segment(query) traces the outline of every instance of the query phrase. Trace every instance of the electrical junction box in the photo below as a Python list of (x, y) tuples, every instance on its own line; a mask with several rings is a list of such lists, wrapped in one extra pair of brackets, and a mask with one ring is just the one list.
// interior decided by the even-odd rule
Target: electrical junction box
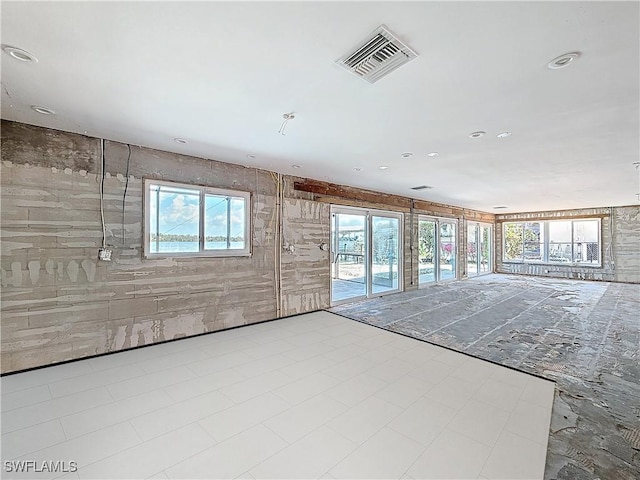
[(111, 261), (112, 255), (112, 249), (103, 247), (99, 249), (98, 254), (98, 259), (102, 261)]

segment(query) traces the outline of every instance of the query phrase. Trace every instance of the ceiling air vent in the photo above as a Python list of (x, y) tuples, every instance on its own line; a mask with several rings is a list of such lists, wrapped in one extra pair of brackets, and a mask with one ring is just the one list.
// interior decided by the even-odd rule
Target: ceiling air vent
[(433, 187), (425, 185), (420, 185), (422, 186), (411, 187), (412, 190), (417, 190), (432, 189)]
[(373, 32), (368, 38), (347, 54), (336, 61), (337, 64), (370, 83), (374, 83), (393, 71), (417, 57), (416, 52), (402, 42), (383, 25)]

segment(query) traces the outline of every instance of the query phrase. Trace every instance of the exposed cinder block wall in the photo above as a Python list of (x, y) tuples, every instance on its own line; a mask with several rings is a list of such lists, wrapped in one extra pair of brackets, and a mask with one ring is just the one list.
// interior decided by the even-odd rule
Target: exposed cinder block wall
[[(96, 255), (103, 238), (99, 210), (99, 139), (5, 121), (2, 122), (1, 211), (2, 228), (1, 277), (2, 291), (1, 320), (3, 373), (276, 318), (278, 305), (275, 258), (276, 186), (270, 172), (132, 146), (129, 183), (123, 211), (127, 146), (116, 142), (106, 142), (106, 172), (104, 205), (108, 244), (114, 247), (113, 262), (99, 262)], [(252, 192), (252, 217), (253, 253), (252, 257), (143, 259), (141, 254), (142, 238), (142, 176)], [(317, 248), (328, 227), (328, 205), (293, 198), (285, 199), (288, 218), (283, 228), (296, 246), (296, 254), (283, 258), (281, 316), (328, 307), (329, 285), (328, 253)]]
[(283, 209), (283, 241), (285, 245), (293, 245), (293, 252), (283, 251), (281, 259), (281, 279), (282, 315), (284, 316), (322, 309), (330, 307), (330, 264), (329, 249), (323, 250), (319, 247), (324, 243), (328, 247), (330, 243), (330, 205), (303, 199), (285, 199)]
[(640, 283), (640, 206), (633, 206), (629, 207), (616, 207), (611, 209), (612, 231), (612, 254), (615, 261), (615, 280), (621, 282)]
[[(115, 248), (113, 262), (99, 262), (96, 254), (102, 240), (99, 206), (100, 143), (98, 139), (3, 120), (0, 171), (2, 240), (0, 264), (1, 298), (1, 373), (5, 373), (118, 350), (329, 307), (330, 295), (330, 251), (319, 249), (322, 242), (330, 243), (330, 203), (404, 212), (404, 278), (406, 291), (418, 287), (417, 219), (420, 214), (458, 219), (458, 277), (465, 278), (466, 220), (494, 223), (494, 215), (420, 200), (413, 209), (413, 251), (411, 247), (411, 199), (340, 187), (341, 197), (327, 197), (292, 187), (298, 177), (285, 177), (280, 222), (277, 206), (277, 187), (271, 172), (132, 146), (128, 188), (123, 214), (127, 145), (106, 141), (107, 170), (104, 197), (107, 243)], [(250, 191), (252, 195), (252, 257), (142, 259), (142, 181), (145, 177)], [(600, 269), (553, 267), (547, 275), (638, 282), (640, 263), (640, 212), (638, 207), (613, 208), (610, 229), (607, 208), (573, 212), (577, 215), (598, 212), (604, 216), (604, 246), (610, 245), (613, 262)], [(497, 270), (506, 273), (542, 274), (535, 265), (501, 265), (501, 223), (496, 224)], [(277, 228), (281, 226), (282, 243), (295, 246), (292, 252), (276, 250)], [(502, 220), (537, 214), (501, 215)], [(569, 215), (561, 212), (544, 212), (538, 216)]]
[[(496, 216), (495, 240), (497, 264), (496, 271), (502, 273), (511, 273), (563, 278), (640, 283), (640, 206), (628, 206), (624, 207), (609, 207), (499, 215)], [(559, 264), (535, 264), (503, 263), (501, 259), (503, 245), (502, 226), (504, 222), (514, 221), (558, 220), (585, 217), (596, 217), (601, 218), (602, 230), (601, 243), (602, 267), (592, 267), (566, 266)]]

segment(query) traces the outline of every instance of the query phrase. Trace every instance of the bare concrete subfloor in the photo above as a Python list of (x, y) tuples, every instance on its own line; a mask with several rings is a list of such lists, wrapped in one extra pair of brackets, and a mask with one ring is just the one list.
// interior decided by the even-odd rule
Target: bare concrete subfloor
[(572, 480), (640, 480), (640, 285), (560, 280), (504, 275), (489, 275), (480, 278), (437, 285), (414, 291), (334, 307), (330, 311), (341, 315), (547, 378), (556, 382), (556, 388), (545, 474), (545, 479)]

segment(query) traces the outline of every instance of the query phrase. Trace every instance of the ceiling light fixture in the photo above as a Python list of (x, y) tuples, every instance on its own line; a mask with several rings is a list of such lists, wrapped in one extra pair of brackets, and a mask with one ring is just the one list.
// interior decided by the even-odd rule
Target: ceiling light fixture
[(479, 138), (485, 135), (487, 133), (483, 131), (477, 131), (470, 134), (469, 135), (470, 138)]
[(387, 166), (379, 166), (380, 171), (381, 170), (386, 170), (390, 168)]
[(256, 157), (256, 155), (254, 154), (247, 154), (247, 157), (251, 159), (255, 159)]
[(10, 56), (15, 59), (24, 62), (30, 62), (37, 63), (38, 61), (36, 57), (30, 53), (22, 49), (8, 45), (3, 44), (1, 47), (2, 50)]
[(548, 63), (548, 69), (558, 69), (563, 68), (569, 65), (579, 58), (581, 54), (580, 52), (570, 52), (557, 57)]
[(186, 139), (182, 138), (174, 138), (174, 142), (180, 144), (186, 144), (189, 142)]
[(357, 172), (363, 171), (362, 170), (362, 168), (358, 167), (354, 167), (353, 170)]
[(291, 168), (297, 169), (301, 168), (301, 165), (295, 164), (290, 166), (293, 167)]
[(34, 111), (40, 114), (47, 115), (52, 115), (56, 113), (52, 110), (45, 107), (34, 105), (32, 105), (31, 108)]
[(401, 154), (401, 156), (404, 158), (408, 158), (412, 156), (414, 154), (410, 152), (406, 152)]
[(511, 132), (505, 131), (506, 132), (502, 132), (498, 134), (497, 133), (497, 138), (505, 138), (511, 136)]
[(426, 155), (429, 157), (436, 157), (440, 154), (437, 152), (431, 152)]

